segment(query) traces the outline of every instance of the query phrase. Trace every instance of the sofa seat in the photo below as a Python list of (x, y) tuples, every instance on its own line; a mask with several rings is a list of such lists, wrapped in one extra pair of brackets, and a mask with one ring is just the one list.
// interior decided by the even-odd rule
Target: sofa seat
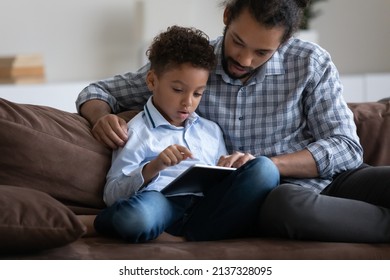
[(7, 259), (36, 259), (40, 260), (51, 259), (60, 260), (64, 259), (71, 260), (262, 260), (266, 259), (271, 260), (347, 260), (390, 259), (390, 244), (339, 243), (303, 241), (276, 239), (266, 239), (258, 238), (200, 242), (189, 242), (161, 240), (140, 244), (125, 244), (120, 240), (101, 237), (86, 237), (77, 240), (65, 246), (31, 254), (13, 255), (8, 255)]

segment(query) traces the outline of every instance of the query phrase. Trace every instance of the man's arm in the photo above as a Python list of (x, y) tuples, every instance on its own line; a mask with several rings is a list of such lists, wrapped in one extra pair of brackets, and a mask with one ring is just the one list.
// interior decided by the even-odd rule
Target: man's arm
[[(94, 137), (108, 147), (115, 149), (123, 146), (127, 139), (127, 128), (126, 124), (135, 114), (141, 110), (151, 94), (145, 82), (145, 78), (149, 67), (145, 66), (135, 73), (130, 72), (122, 75), (117, 75), (110, 78), (92, 83), (81, 91), (76, 101), (76, 105), (79, 113), (88, 120), (91, 125)], [(127, 110), (133, 110), (128, 112)]]
[(319, 176), (319, 175), (316, 163), (312, 155), (307, 149), (301, 151), (289, 154), (280, 155), (270, 158), (278, 168), (280, 173), (282, 177), (305, 178), (315, 178)]
[(85, 103), (81, 105), (80, 110), (80, 115), (87, 119), (89, 123), (90, 123), (92, 127), (96, 124), (99, 119), (104, 116), (112, 113), (110, 106), (104, 101), (98, 99), (94, 99), (92, 100), (86, 101)]
[[(305, 148), (315, 162), (315, 166), (318, 171), (318, 176), (322, 178), (329, 178), (339, 173), (349, 169), (355, 168), (361, 164), (363, 153), (356, 131), (356, 127), (354, 122), (352, 113), (349, 109), (342, 95), (343, 90), (337, 69), (331, 59), (330, 55), (324, 50), (317, 48), (310, 57), (310, 65), (308, 72), (309, 81), (305, 85), (302, 97), (302, 116), (304, 117), (305, 127), (304, 134), (313, 139), (310, 143), (305, 144)], [(307, 168), (301, 160), (298, 156), (297, 167)], [(290, 163), (294, 169), (295, 162), (294, 158)], [(301, 172), (305, 173), (307, 171), (303, 170)]]
[[(315, 178), (319, 176), (316, 163), (312, 155), (307, 149), (300, 151), (288, 154), (281, 155), (275, 156), (270, 158), (278, 168), (279, 172), (282, 177), (307, 178)], [(248, 153), (236, 152), (230, 155), (221, 157), (218, 163), (219, 166), (232, 167), (238, 168), (244, 164), (248, 161), (254, 158), (254, 156)]]

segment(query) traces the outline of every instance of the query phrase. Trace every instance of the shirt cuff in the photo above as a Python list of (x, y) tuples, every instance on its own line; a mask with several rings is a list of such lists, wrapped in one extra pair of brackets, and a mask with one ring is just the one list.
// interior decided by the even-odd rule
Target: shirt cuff
[(332, 177), (334, 172), (334, 166), (332, 162), (332, 158), (330, 153), (329, 153), (325, 147), (318, 143), (311, 143), (307, 148), (312, 155), (316, 163), (318, 172), (319, 173), (319, 177), (324, 178)]
[[(143, 186), (145, 181), (143, 175), (142, 176), (142, 171), (145, 165), (149, 163), (150, 161), (144, 163), (137, 168), (132, 170), (125, 170), (128, 168), (124, 167), (122, 170), (122, 173), (127, 177), (131, 177), (132, 184), (133, 186), (137, 186), (137, 188), (136, 188), (138, 191), (142, 189), (147, 186)], [(153, 182), (159, 178), (160, 174), (160, 173), (154, 177), (149, 183)]]

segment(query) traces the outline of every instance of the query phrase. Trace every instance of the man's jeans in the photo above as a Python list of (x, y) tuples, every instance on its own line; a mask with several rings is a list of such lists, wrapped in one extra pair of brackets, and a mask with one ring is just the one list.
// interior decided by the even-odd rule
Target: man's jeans
[(215, 240), (255, 235), (256, 223), (260, 206), (269, 192), (278, 185), (280, 176), (277, 168), (269, 158), (260, 157), (248, 162), (230, 175), (218, 185), (213, 186), (201, 197), (192, 195), (167, 197), (157, 191), (146, 191), (138, 193), (128, 199), (122, 199), (100, 213), (95, 220), (95, 229), (101, 233), (119, 236), (128, 242), (137, 243), (155, 239), (165, 231), (175, 235), (185, 236), (189, 240)]

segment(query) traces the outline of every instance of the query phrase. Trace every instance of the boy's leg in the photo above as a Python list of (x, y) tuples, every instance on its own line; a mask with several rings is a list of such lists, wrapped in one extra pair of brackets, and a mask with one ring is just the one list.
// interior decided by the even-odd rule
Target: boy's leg
[(135, 195), (128, 199), (119, 201), (99, 213), (94, 222), (95, 229), (100, 233), (119, 236), (128, 242), (134, 243), (145, 242), (157, 238), (169, 226), (180, 217), (181, 214), (167, 198), (159, 192), (151, 191), (146, 191)]
[(232, 238), (253, 235), (259, 207), (270, 190), (278, 185), (280, 176), (277, 168), (270, 159), (264, 157), (260, 157), (250, 161), (233, 173), (225, 180), (220, 184), (211, 187), (205, 195), (194, 208), (184, 227), (186, 238), (190, 240), (214, 240)]
[(337, 197), (315, 193), (314, 191), (296, 185), (288, 184), (283, 184), (274, 189), (268, 196), (261, 209), (260, 214), (259, 226), (262, 233), (267, 236), (297, 239), (336, 242), (390, 242), (390, 210), (386, 208), (367, 203), (362, 201)]

